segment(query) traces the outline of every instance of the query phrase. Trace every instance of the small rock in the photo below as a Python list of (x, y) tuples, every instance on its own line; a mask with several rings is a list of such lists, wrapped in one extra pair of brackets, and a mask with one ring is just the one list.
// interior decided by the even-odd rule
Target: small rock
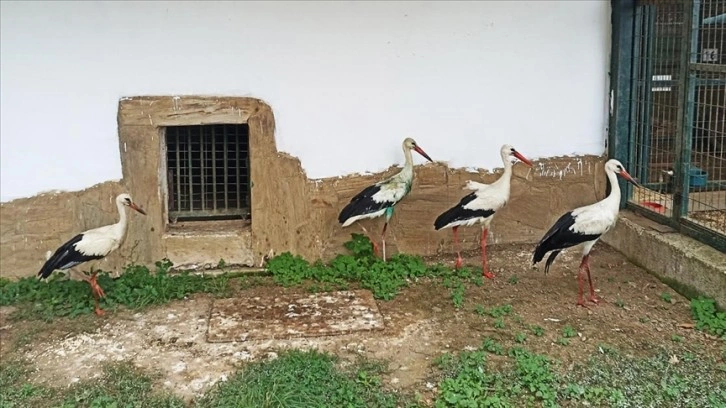
[(406, 371), (410, 370), (410, 368), (406, 366), (402, 366), (398, 369), (401, 371)]
[(432, 311), (436, 313), (438, 313), (442, 311), (442, 309), (436, 306), (434, 306), (433, 308), (432, 306)]
[(400, 381), (400, 379), (395, 377), (391, 379), (391, 384), (398, 384)]

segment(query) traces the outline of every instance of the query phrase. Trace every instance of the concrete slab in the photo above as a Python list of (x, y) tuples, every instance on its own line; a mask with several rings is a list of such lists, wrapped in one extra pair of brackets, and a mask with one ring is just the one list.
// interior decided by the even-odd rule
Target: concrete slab
[(657, 223), (630, 211), (622, 211), (616, 227), (602, 238), (603, 242), (621, 252), (633, 263), (649, 271), (684, 296), (690, 297), (700, 294), (714, 298), (721, 309), (726, 307), (726, 254), (696, 240), (678, 233), (664, 233)]
[(266, 339), (286, 339), (300, 337), (313, 337), (345, 334), (360, 331), (382, 330), (384, 326), (383, 319), (371, 292), (366, 290), (343, 291), (313, 294), (285, 294), (277, 296), (249, 297), (216, 300), (213, 305), (210, 316), (207, 335), (207, 342), (227, 342)]

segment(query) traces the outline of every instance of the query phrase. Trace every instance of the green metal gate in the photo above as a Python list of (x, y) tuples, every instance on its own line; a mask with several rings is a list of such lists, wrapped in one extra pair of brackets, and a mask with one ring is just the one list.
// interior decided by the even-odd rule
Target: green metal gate
[(726, 0), (613, 0), (612, 98), (610, 155), (620, 159), (641, 183), (640, 187), (627, 186), (623, 205), (726, 252)]

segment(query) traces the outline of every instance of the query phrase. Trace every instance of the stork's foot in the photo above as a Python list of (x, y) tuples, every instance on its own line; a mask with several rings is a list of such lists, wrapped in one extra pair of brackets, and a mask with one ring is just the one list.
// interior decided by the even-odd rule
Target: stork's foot
[(577, 302), (577, 306), (580, 306), (587, 309), (590, 309), (590, 307), (586, 304), (582, 298), (579, 298)]
[(455, 261), (455, 268), (458, 269), (462, 268), (463, 264), (463, 260), (459, 255)]
[(603, 299), (595, 295), (591, 295), (588, 299), (588, 301), (593, 303), (595, 304), (599, 304)]
[(105, 313), (104, 309), (103, 311), (99, 306), (96, 306), (94, 311), (97, 316), (103, 316)]
[(483, 274), (484, 277), (489, 279), (493, 279), (495, 278), (495, 274), (494, 274), (490, 271), (484, 271)]
[(378, 244), (371, 240), (371, 241), (373, 248), (373, 252), (375, 257), (380, 257), (380, 252)]

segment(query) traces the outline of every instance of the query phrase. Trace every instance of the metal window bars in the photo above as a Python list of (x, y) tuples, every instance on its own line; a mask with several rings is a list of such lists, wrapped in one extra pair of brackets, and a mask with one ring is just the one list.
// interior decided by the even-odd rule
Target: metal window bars
[(249, 154), (249, 129), (247, 125), (227, 124), (192, 126), (171, 126), (166, 128), (166, 162), (168, 193), (168, 208), (170, 222), (193, 220), (226, 219), (250, 219), (250, 177)]

